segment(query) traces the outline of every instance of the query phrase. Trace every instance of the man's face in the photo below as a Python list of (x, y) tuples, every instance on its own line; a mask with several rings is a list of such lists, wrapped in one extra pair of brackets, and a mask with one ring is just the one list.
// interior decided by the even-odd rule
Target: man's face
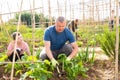
[(61, 23), (61, 21), (60, 23), (59, 21), (55, 23), (57, 33), (58, 32), (63, 32), (65, 28), (66, 24), (66, 22), (65, 21)]

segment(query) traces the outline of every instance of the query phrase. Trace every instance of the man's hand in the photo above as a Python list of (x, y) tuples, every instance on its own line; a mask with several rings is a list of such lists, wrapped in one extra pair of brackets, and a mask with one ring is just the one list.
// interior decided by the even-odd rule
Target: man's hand
[(56, 65), (60, 65), (59, 64), (54, 58), (51, 60), (53, 66), (55, 67)]
[(72, 58), (67, 57), (66, 61), (70, 61), (71, 59)]

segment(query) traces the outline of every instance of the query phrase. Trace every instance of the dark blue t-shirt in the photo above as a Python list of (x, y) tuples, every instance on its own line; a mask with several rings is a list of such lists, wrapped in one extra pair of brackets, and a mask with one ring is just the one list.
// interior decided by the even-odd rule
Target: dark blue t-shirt
[(49, 27), (45, 30), (44, 37), (44, 41), (50, 41), (51, 45), (50, 47), (52, 51), (56, 50), (60, 50), (65, 44), (68, 40), (69, 42), (70, 43), (75, 42), (75, 39), (73, 35), (68, 28), (65, 28), (64, 31), (60, 33), (56, 32), (55, 26), (51, 26)]

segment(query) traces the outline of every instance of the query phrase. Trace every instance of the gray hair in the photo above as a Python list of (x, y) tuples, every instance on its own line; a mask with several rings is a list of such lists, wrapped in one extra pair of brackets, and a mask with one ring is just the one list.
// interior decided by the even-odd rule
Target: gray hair
[(62, 16), (60, 16), (54, 21), (57, 22), (61, 22), (61, 23), (67, 20)]

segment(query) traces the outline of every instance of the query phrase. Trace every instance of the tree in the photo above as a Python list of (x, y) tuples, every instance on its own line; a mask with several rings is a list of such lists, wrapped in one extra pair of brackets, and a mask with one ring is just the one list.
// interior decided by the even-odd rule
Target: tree
[[(25, 23), (23, 24), (31, 25), (32, 18), (32, 14), (29, 12), (23, 12), (21, 15), (21, 22)], [(39, 22), (40, 18), (40, 15), (36, 13), (35, 14), (35, 21), (36, 23)], [(18, 21), (18, 15), (20, 14), (16, 14), (16, 18)]]

